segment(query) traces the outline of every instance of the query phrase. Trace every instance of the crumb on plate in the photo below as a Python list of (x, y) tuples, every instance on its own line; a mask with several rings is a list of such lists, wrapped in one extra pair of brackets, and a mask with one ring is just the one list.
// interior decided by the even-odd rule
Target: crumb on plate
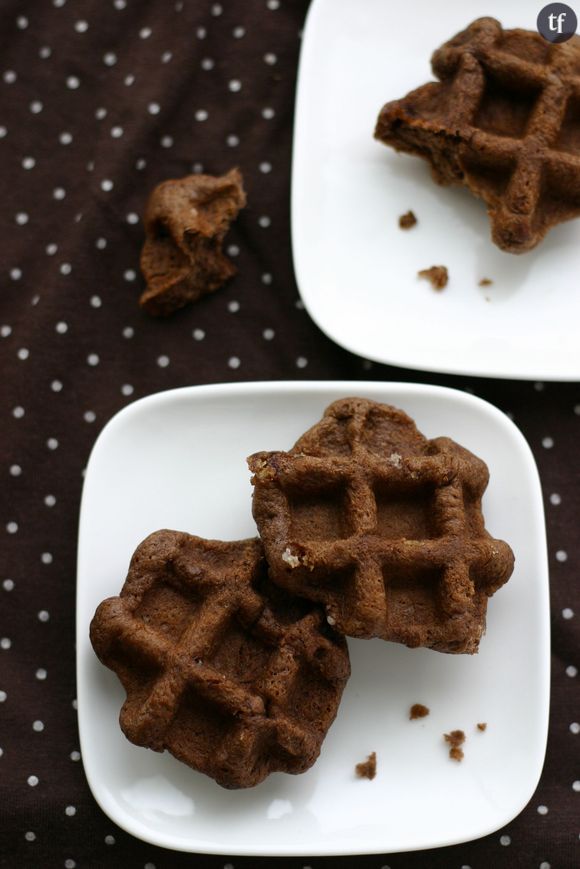
[(487, 728), (487, 723), (485, 722), (479, 722), (481, 723), (477, 723), (477, 728), (479, 731), (484, 732)]
[(356, 774), (359, 778), (365, 778), (371, 780), (376, 776), (376, 769), (377, 765), (376, 760), (376, 752), (373, 752), (367, 757), (366, 761), (356, 764), (355, 770)]
[(444, 738), (450, 746), (449, 753), (449, 757), (454, 760), (460, 762), (464, 757), (464, 753), (461, 747), (464, 743), (466, 738), (464, 731), (460, 730), (455, 730), (444, 734)]
[(409, 719), (414, 720), (419, 718), (423, 718), (429, 715), (430, 709), (424, 705), (419, 703), (416, 703), (411, 706), (409, 714)]
[(418, 271), (418, 276), (427, 280), (431, 283), (432, 288), (437, 291), (443, 290), (447, 285), (449, 276), (447, 267), (439, 265)]
[(486, 277), (483, 277), (477, 284), (481, 287), (489, 286), (493, 284), (492, 280)]
[(399, 227), (402, 229), (409, 229), (416, 225), (418, 221), (413, 211), (409, 210), (409, 211), (399, 217)]

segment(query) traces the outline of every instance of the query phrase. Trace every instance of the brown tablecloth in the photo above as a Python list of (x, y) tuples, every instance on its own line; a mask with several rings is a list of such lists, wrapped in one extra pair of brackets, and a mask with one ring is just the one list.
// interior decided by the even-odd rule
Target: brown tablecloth
[[(580, 388), (576, 385), (518, 383), (432, 375), (369, 364), (334, 345), (314, 326), (300, 304), (290, 255), (289, 186), (295, 79), (306, 0), (221, 0), (2, 0), (1, 13), (0, 127), (2, 244), (0, 338), (1, 577), (0, 598), (0, 863), (1, 867), (184, 867), (323, 866), (417, 869), (421, 867), (538, 867), (558, 869), (580, 865), (580, 723), (578, 661), (580, 630)], [(469, 389), (513, 415), (535, 452), (544, 487), (552, 587), (552, 710), (548, 754), (540, 786), (525, 811), (506, 828), (479, 841), (438, 851), (362, 858), (265, 860), (184, 855), (155, 848), (122, 832), (99, 810), (87, 786), (80, 761), (75, 703), (75, 554), (82, 472), (96, 435), (111, 416), (133, 399), (167, 388), (211, 382), (267, 378), (415, 380)], [(202, 170), (219, 174), (234, 165), (244, 172), (250, 202), (227, 239), (240, 273), (227, 287), (166, 321), (152, 320), (138, 310), (141, 216), (147, 192), (160, 180)]]

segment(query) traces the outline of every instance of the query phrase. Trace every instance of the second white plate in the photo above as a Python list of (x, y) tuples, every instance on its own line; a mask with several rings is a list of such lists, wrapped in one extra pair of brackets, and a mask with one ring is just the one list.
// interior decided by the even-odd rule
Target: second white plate
[[(403, 6), (383, 0), (313, 0), (303, 38), (296, 111), (292, 182), (292, 238), (295, 269), (302, 298), (310, 315), (330, 338), (354, 353), (373, 360), (416, 369), (495, 377), (543, 380), (580, 380), (580, 344), (577, 337), (580, 306), (577, 275), (580, 269), (580, 219), (555, 227), (535, 251), (519, 256), (503, 253), (492, 243), (484, 204), (462, 188), (443, 188), (434, 183), (424, 160), (399, 154), (373, 140), (374, 125), (381, 105), (434, 78), (429, 63), (432, 51), (480, 15), (496, 16), (504, 26), (534, 29), (538, 7), (523, 0), (452, 0), (437, 4), (423, 0), (409, 0)], [(449, 267), (449, 286), (439, 294), (417, 276), (418, 270), (441, 264)], [(397, 217), (411, 209), (417, 214), (419, 224), (408, 232), (400, 230)], [(477, 286), (484, 276), (494, 281), (491, 286)]]

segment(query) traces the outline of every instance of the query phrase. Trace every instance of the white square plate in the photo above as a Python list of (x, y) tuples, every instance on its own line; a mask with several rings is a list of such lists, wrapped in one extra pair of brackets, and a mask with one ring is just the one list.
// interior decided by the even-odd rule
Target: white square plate
[[(243, 855), (325, 855), (390, 852), (440, 846), (476, 838), (499, 828), (521, 811), (536, 787), (544, 759), (549, 697), (549, 620), (546, 546), (540, 486), (532, 455), (522, 435), (504, 414), (480, 399), (458, 391), (431, 386), (356, 382), (238, 384), (186, 388), (147, 397), (123, 409), (100, 434), (88, 464), (80, 518), (77, 613), (78, 709), (82, 755), (89, 784), (98, 803), (117, 824), (143, 840), (178, 850)], [(99, 663), (88, 641), (89, 623), (100, 600), (119, 593), (133, 549), (150, 531), (165, 527), (228, 540), (256, 534), (250, 508), (251, 488), (245, 457), (257, 450), (289, 448), (332, 400), (356, 394), (403, 407), (428, 437), (447, 434), (482, 457), (490, 467), (491, 481), (483, 501), (489, 531), (511, 543), (517, 557), (514, 575), (490, 602), (487, 633), (476, 656), (451, 656), (427, 650), (414, 650), (381, 641), (349, 641), (353, 669), (339, 712), (313, 768), (299, 777), (277, 773), (251, 791), (227, 791), (170, 757), (130, 745), (120, 730), (117, 718), (125, 695), (115, 675)], [(458, 727), (466, 731), (465, 760), (460, 765), (449, 760), (442, 733)], [(379, 772), (373, 782), (355, 778), (354, 765), (376, 750)], [(418, 701), (430, 707), (431, 715), (422, 721), (408, 721), (409, 706)], [(489, 722), (485, 734), (475, 731), (479, 721)]]
[[(431, 52), (478, 16), (495, 16), (507, 27), (534, 29), (539, 5), (520, 0), (447, 0), (443, 3), (409, 0), (402, 5), (384, 0), (313, 0), (303, 38), (296, 109), (292, 180), (292, 239), (295, 270), (302, 298), (311, 317), (330, 338), (354, 353), (377, 361), (416, 369), (485, 376), (546, 380), (580, 380), (580, 344), (576, 333), (580, 314), (580, 219), (555, 227), (535, 251), (518, 256), (502, 252), (492, 244), (484, 204), (461, 187), (440, 187), (432, 181), (428, 165), (419, 158), (398, 154), (372, 138), (380, 107), (434, 78), (430, 68)], [(450, 278), (447, 288), (438, 294), (416, 273), (437, 263), (448, 266)], [(408, 231), (400, 230), (397, 217), (411, 209), (417, 214), (419, 225)], [(478, 283), (484, 276), (493, 280), (493, 285), (479, 288)]]

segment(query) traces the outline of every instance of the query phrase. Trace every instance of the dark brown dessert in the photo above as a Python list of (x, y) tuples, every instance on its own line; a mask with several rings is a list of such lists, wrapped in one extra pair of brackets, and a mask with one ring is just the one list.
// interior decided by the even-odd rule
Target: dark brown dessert
[(484, 462), (448, 438), (425, 439), (404, 411), (362, 398), (346, 398), (329, 405), (322, 420), (303, 435), (289, 452), (258, 452), (248, 459), (254, 477), (253, 513), (261, 535), (273, 580), (293, 593), (324, 605), (329, 623), (345, 634), (361, 638), (380, 637), (412, 647), (423, 646), (454, 653), (475, 653), (484, 630), (488, 597), (507, 581), (513, 569), (513, 553), (507, 544), (490, 536), (485, 529), (480, 503), (490, 475)]
[(449, 752), (449, 757), (459, 763), (464, 757), (464, 753), (461, 747), (464, 743), (466, 739), (465, 733), (461, 730), (454, 730), (454, 731), (444, 734), (444, 739), (450, 745)]
[(413, 704), (410, 709), (409, 716), (410, 720), (414, 720), (426, 717), (431, 713), (429, 708), (422, 704)]
[(506, 252), (521, 253), (534, 248), (554, 225), (580, 215), (580, 37), (574, 36), (564, 43), (550, 44), (539, 33), (520, 29), (506, 30), (494, 18), (479, 18), (433, 53), (431, 64), (438, 81), (425, 84), (401, 99), (387, 103), (380, 112), (374, 136), (394, 149), (426, 158), (431, 165), (433, 179), (442, 185), (462, 184), (487, 204), (493, 242)]
[(215, 290), (235, 273), (235, 268), (222, 251), (222, 242), (230, 225), (246, 202), (241, 173), (236, 168), (221, 177), (195, 174), (176, 180), (165, 181), (154, 189), (147, 204), (144, 222), (146, 237), (141, 256), (140, 264), (147, 286), (140, 299), (141, 306), (151, 315), (165, 316)]
[(402, 229), (409, 229), (416, 225), (418, 221), (413, 211), (409, 210), (408, 212), (404, 214), (399, 217), (399, 227)]
[(301, 774), (317, 759), (322, 741), (334, 719), (350, 669), (345, 640), (330, 629), (322, 613), (305, 602), (295, 601), (269, 583), (261, 544), (255, 539), (228, 543), (206, 540), (175, 531), (159, 531), (149, 536), (135, 551), (121, 594), (100, 603), (90, 627), (91, 643), (102, 662), (117, 673), (128, 695), (120, 714), (120, 726), (130, 742), (159, 751), (167, 750), (179, 760), (215, 779), (223, 788), (253, 787), (274, 770)]
[(427, 280), (431, 283), (432, 288), (437, 291), (441, 291), (447, 286), (448, 280), (448, 269), (444, 266), (433, 266), (429, 268), (419, 271), (418, 276)]
[(375, 778), (377, 766), (376, 756), (376, 752), (372, 752), (364, 762), (357, 763), (355, 767), (355, 773), (360, 778), (365, 778), (371, 780)]

